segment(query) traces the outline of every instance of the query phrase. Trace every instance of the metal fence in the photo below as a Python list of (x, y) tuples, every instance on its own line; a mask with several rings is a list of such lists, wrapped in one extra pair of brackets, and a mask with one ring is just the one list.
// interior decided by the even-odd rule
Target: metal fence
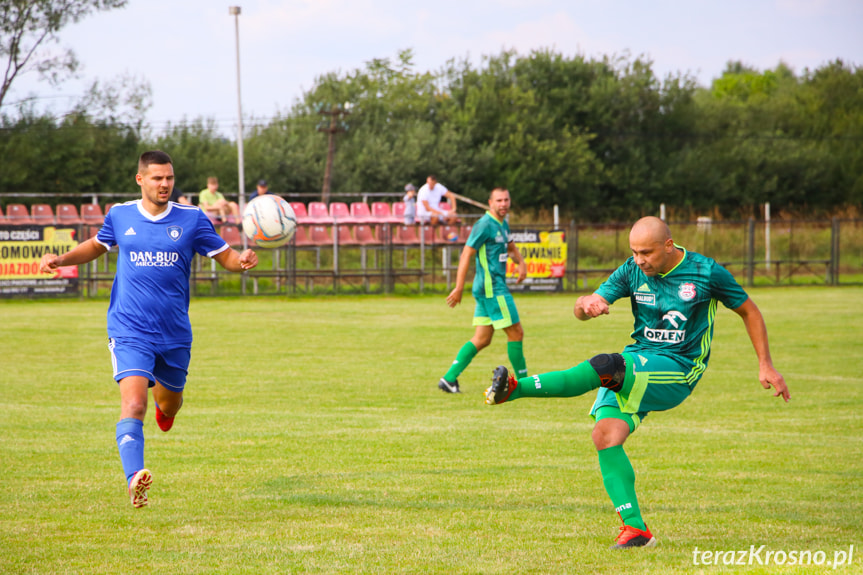
[[(243, 274), (228, 273), (208, 258), (197, 258), (191, 275), (192, 295), (253, 295), (446, 293), (452, 289), (464, 238), (449, 242), (436, 227), (412, 226), (416, 239), (403, 237), (401, 226), (386, 224), (375, 227), (374, 241), (359, 244), (348, 232), (340, 238), (339, 227), (329, 227), (323, 240), (299, 245), (295, 241), (279, 249), (257, 249), (260, 261), (258, 267)], [(863, 219), (835, 219), (827, 220), (669, 222), (677, 244), (715, 259), (728, 268), (744, 286), (820, 285), (863, 284)], [(622, 224), (572, 224), (564, 228), (567, 252), (565, 273), (557, 288), (564, 291), (592, 291), (621, 263), (630, 256), (628, 241), (630, 223)], [(113, 276), (116, 253), (110, 252), (79, 271), (86, 296), (107, 295)], [(552, 231), (552, 226), (519, 224), (511, 226), (514, 233), (526, 229)]]

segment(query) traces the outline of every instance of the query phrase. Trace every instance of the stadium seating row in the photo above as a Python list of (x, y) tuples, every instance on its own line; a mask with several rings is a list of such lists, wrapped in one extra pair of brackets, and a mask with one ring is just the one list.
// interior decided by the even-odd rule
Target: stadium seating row
[[(328, 205), (322, 202), (309, 202), (308, 206), (301, 202), (290, 202), (300, 225), (333, 225), (334, 223), (355, 225), (359, 224), (374, 225), (385, 223), (394, 224), (403, 224), (405, 207), (404, 202), (373, 202), (370, 206), (363, 202), (354, 202), (349, 205), (344, 202), (332, 202)], [(56, 224), (73, 225), (80, 224), (99, 225), (103, 222), (104, 214), (98, 204), (82, 204), (80, 212), (74, 204), (64, 203), (56, 205), (56, 217), (52, 205), (41, 203), (32, 205), (29, 211), (25, 205), (13, 203), (6, 206), (6, 214), (0, 207), (0, 223), (51, 225)], [(114, 204), (107, 204), (105, 208), (106, 212)], [(449, 205), (445, 203), (441, 206), (448, 210)]]
[[(51, 204), (33, 204), (29, 210), (24, 204), (7, 204), (5, 215), (0, 207), (0, 223), (14, 224), (59, 225), (75, 225), (79, 224), (96, 225), (101, 225), (105, 217), (101, 207), (97, 204), (82, 204), (80, 212), (74, 204), (57, 204), (56, 209), (56, 217)], [(114, 203), (110, 203), (104, 208), (106, 213)]]
[[(404, 246), (426, 244), (465, 244), (471, 229), (470, 225), (434, 226), (419, 227), (404, 224), (404, 202), (375, 202), (370, 206), (362, 202), (351, 203), (333, 202), (328, 206), (321, 202), (310, 202), (308, 206), (299, 202), (291, 202), (299, 224), (294, 242), (297, 247), (333, 245), (336, 233), (339, 245), (350, 246), (383, 245), (388, 239), (392, 244)], [(24, 204), (7, 204), (5, 215), (0, 207), (0, 224), (71, 225), (90, 225), (90, 238), (96, 233), (112, 203), (107, 204), (104, 213), (98, 204), (81, 204), (80, 213), (74, 204), (65, 203), (56, 205), (56, 216), (50, 204), (32, 204), (30, 211)], [(241, 230), (235, 223), (217, 225), (220, 234), (232, 246), (242, 246)], [(389, 224), (389, 238), (385, 237), (382, 224)]]
[[(334, 234), (337, 234), (338, 244), (344, 246), (366, 246), (383, 245), (387, 240), (381, 224), (372, 225), (355, 223), (329, 226), (325, 224), (306, 224), (298, 227), (293, 242), (296, 247), (314, 247), (330, 246), (334, 245)], [(391, 224), (390, 231), (390, 242), (395, 245), (405, 246), (432, 245), (457, 245), (465, 243), (473, 226), (464, 225), (425, 226), (420, 228), (414, 225)], [(219, 233), (230, 246), (235, 247), (242, 245), (241, 231), (237, 225), (225, 224), (218, 227)]]

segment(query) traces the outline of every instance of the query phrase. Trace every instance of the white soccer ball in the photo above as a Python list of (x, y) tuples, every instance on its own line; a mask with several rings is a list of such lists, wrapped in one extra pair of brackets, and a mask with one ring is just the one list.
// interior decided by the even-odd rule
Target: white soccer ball
[(256, 197), (246, 204), (243, 214), (243, 233), (260, 247), (269, 248), (279, 247), (289, 242), (295, 234), (297, 223), (295, 214), (289, 203), (279, 196), (271, 194), (264, 194)]

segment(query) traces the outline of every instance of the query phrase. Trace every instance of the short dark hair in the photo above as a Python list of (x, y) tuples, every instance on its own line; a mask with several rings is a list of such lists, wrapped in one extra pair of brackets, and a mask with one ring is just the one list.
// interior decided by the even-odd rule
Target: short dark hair
[(493, 194), (498, 191), (501, 192), (505, 192), (509, 195), (509, 191), (507, 188), (503, 187), (494, 187), (489, 193), (489, 198), (487, 199), (491, 200)]
[(141, 171), (153, 164), (162, 165), (168, 164), (173, 165), (173, 162), (171, 158), (167, 153), (157, 150), (143, 152), (139, 158), (138, 166), (138, 170)]
[(436, 182), (438, 182), (439, 181), (436, 175), (434, 174), (429, 174), (426, 179), (430, 179)]

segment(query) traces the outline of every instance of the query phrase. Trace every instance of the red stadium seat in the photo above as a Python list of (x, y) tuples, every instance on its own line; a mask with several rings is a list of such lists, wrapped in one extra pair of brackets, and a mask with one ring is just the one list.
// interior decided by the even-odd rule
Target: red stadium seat
[[(243, 243), (243, 239), (240, 230), (237, 225), (229, 224), (220, 226), (219, 233), (222, 238), (233, 248), (242, 247)], [(252, 245), (253, 243), (251, 240), (247, 240), (247, 245)]]
[(339, 224), (334, 228), (337, 228), (337, 232), (338, 244), (347, 246), (350, 245), (358, 245), (352, 233), (351, 234), (350, 226), (346, 224)]
[(369, 224), (377, 222), (372, 215), (369, 205), (364, 202), (353, 202), (350, 206), (350, 212), (355, 222), (359, 224)]
[(400, 223), (404, 222), (405, 202), (394, 202), (392, 205), (392, 212), (395, 222)]
[(466, 243), (468, 239), (472, 229), (472, 225), (462, 225), (459, 230), (459, 236), (458, 243)]
[(422, 232), (423, 241), (424, 245), (432, 245), (441, 242), (436, 236), (437, 228), (438, 226), (425, 225), (420, 227)]
[(81, 204), (81, 218), (85, 224), (94, 225), (101, 225), (104, 220), (103, 212), (98, 204)]
[(80, 217), (76, 206), (68, 203), (62, 203), (57, 205), (56, 212), (56, 219), (58, 224), (63, 225), (77, 225), (83, 223), (82, 219)]
[(332, 224), (332, 218), (330, 217), (327, 205), (322, 202), (310, 202), (308, 205), (308, 214), (310, 223), (327, 224)]
[[(445, 225), (437, 227), (438, 232), (437, 241), (443, 243), (459, 243), (459, 226), (453, 225)], [(450, 237), (456, 238), (451, 240)]]
[(326, 225), (315, 224), (310, 226), (308, 235), (311, 245), (319, 246), (328, 245), (332, 245), (333, 241)]
[(372, 209), (372, 216), (376, 223), (402, 223), (402, 219), (393, 216), (390, 204), (385, 202), (373, 202), (371, 209)]
[(316, 245), (309, 239), (309, 237), (307, 230), (307, 226), (298, 226), (293, 240), (295, 247), (304, 247)]
[(357, 244), (362, 245), (372, 245), (382, 243), (373, 234), (371, 226), (364, 224), (358, 224), (353, 227), (354, 237)]
[(417, 233), (416, 226), (412, 225), (402, 225), (394, 226), (392, 242), (393, 244), (404, 245), (420, 245), (420, 240)]
[(354, 223), (355, 221), (351, 214), (347, 204), (343, 202), (331, 202), (329, 205), (329, 215), (332, 220), (340, 224), (345, 223)]
[(49, 204), (33, 204), (31, 207), (31, 218), (34, 223), (40, 225), (55, 225), (55, 220), (53, 210)]
[(3, 211), (2, 206), (0, 206), (0, 224), (4, 223), (6, 222), (6, 218)]
[(301, 202), (290, 202), (291, 207), (294, 211), (298, 223), (301, 224), (307, 223), (310, 221), (308, 213), (305, 205)]
[(26, 206), (22, 204), (8, 204), (6, 210), (6, 220), (8, 224), (32, 224), (33, 222), (29, 212), (28, 211)]

